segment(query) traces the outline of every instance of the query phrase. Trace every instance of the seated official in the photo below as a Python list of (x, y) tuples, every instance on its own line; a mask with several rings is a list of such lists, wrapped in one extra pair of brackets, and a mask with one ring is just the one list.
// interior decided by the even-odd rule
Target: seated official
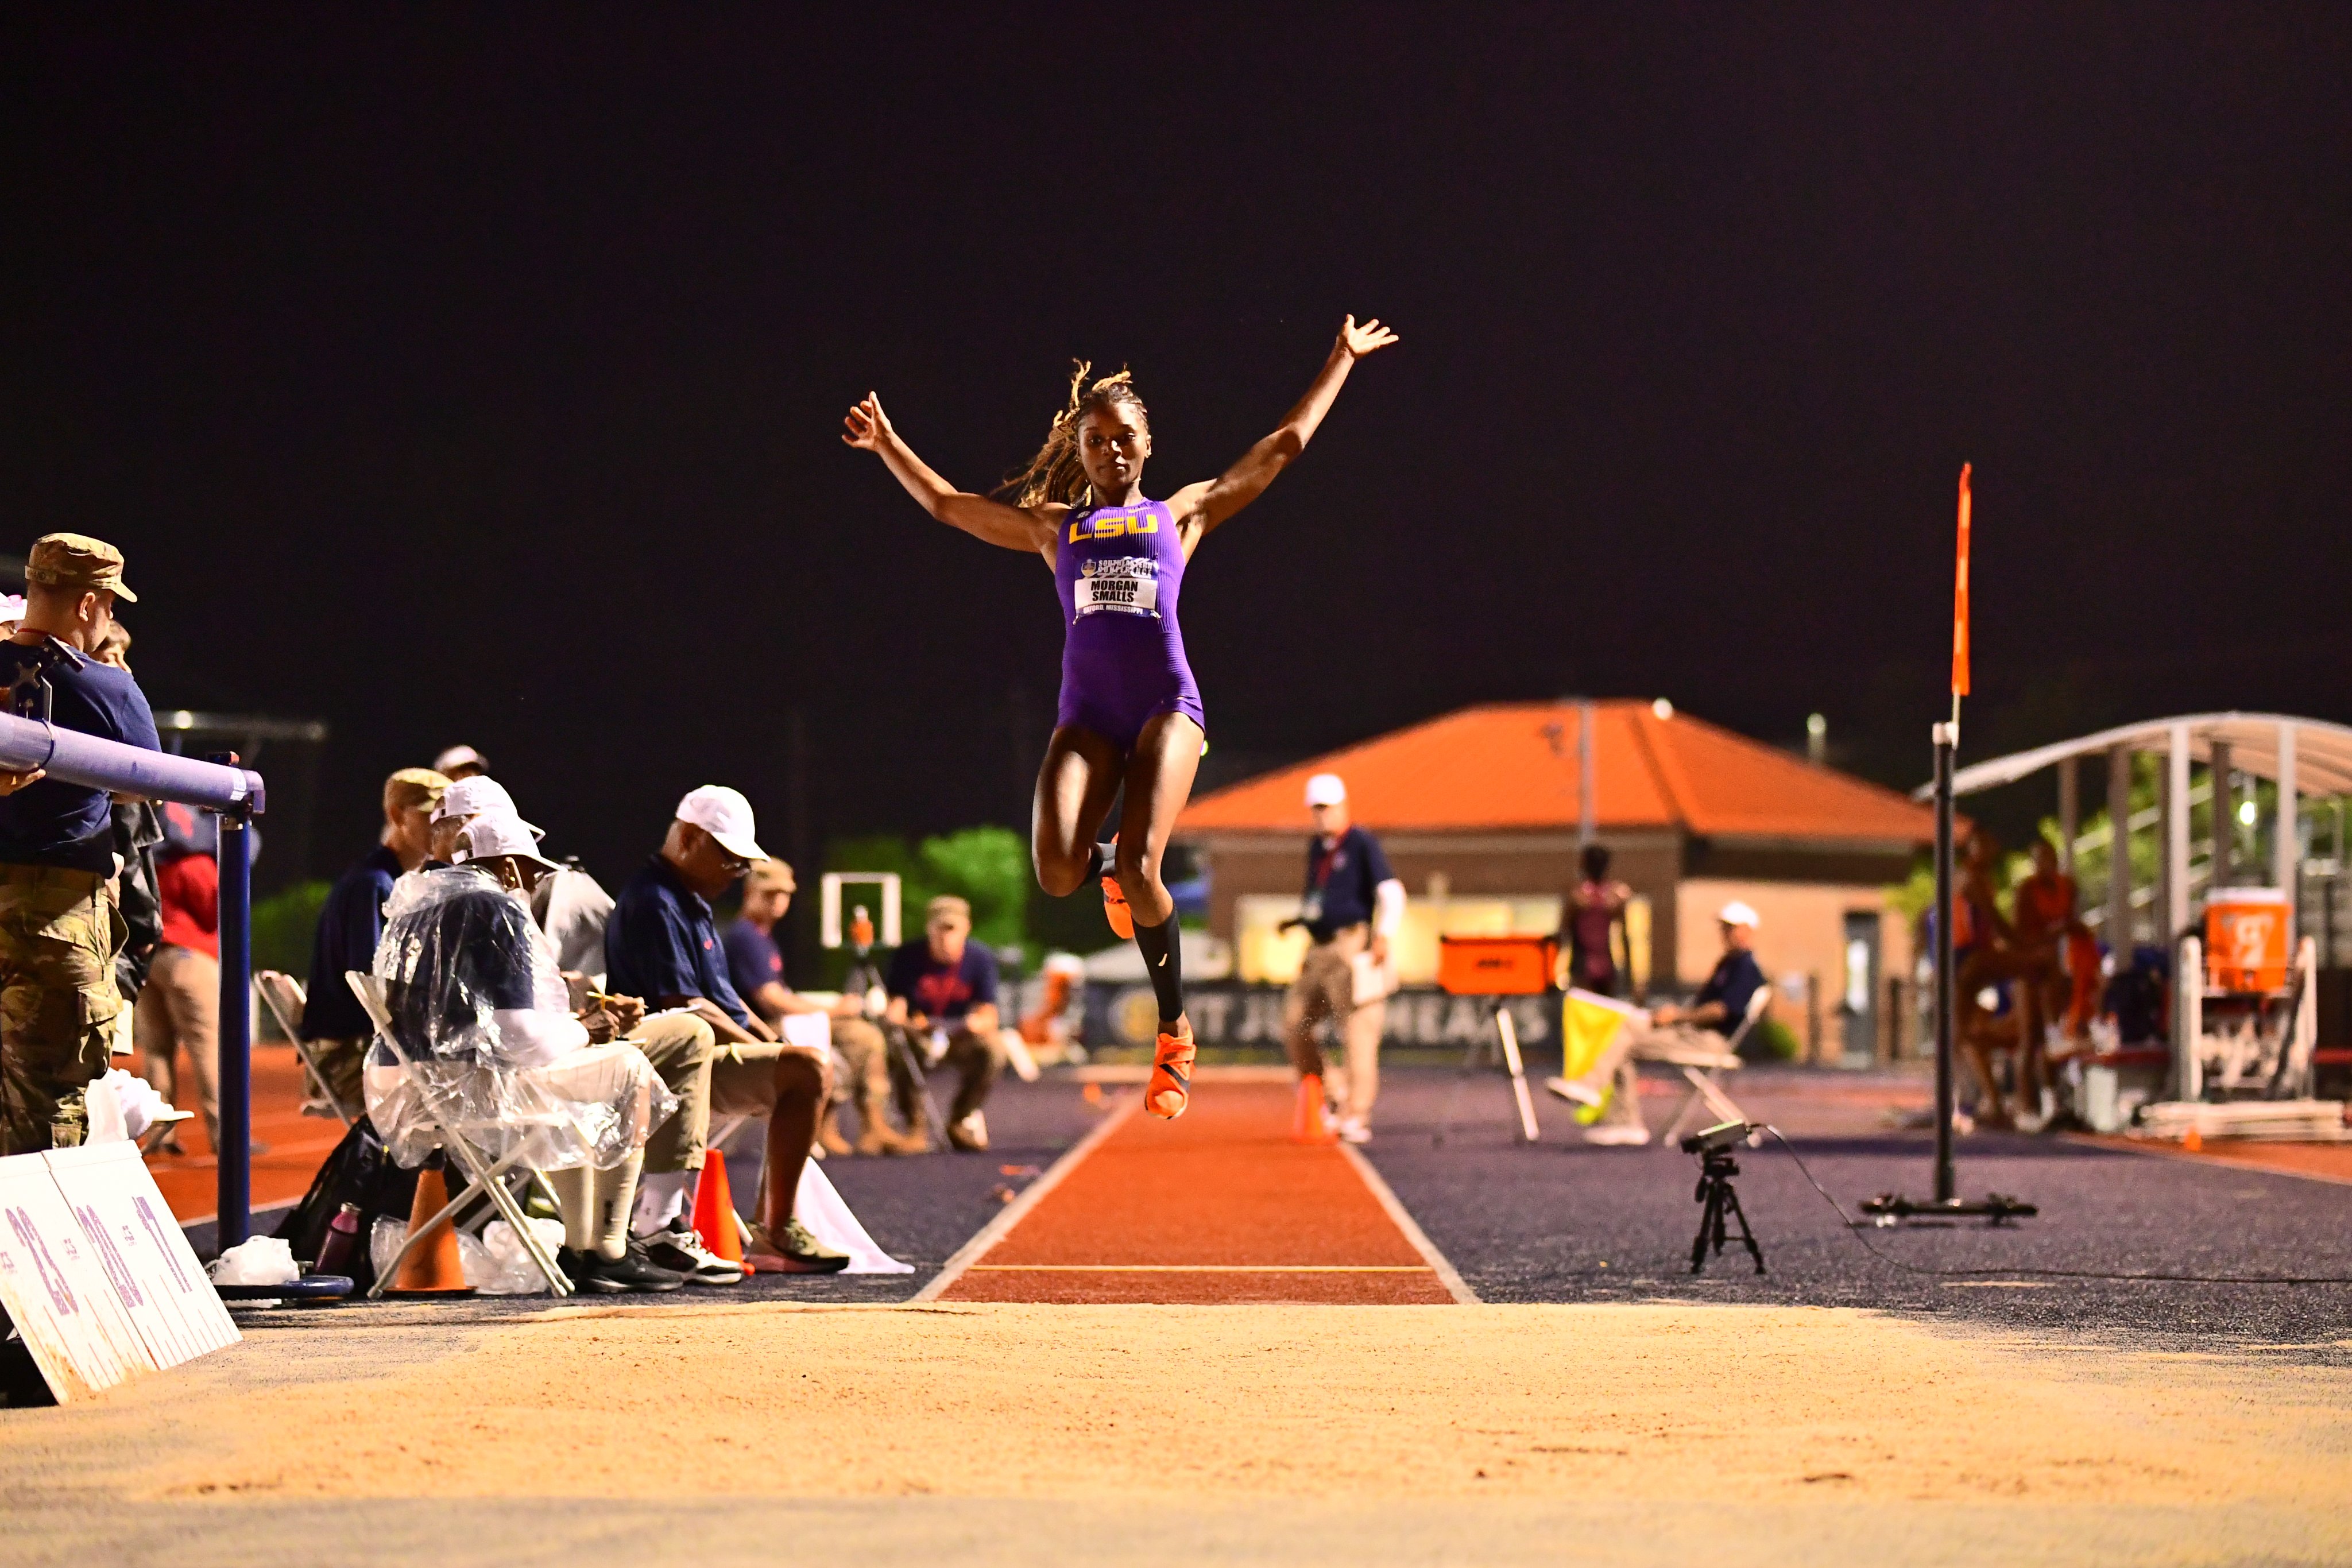
[(1601, 1120), (1587, 1132), (1587, 1142), (1604, 1145), (1645, 1145), (1651, 1137), (1639, 1110), (1636, 1061), (1650, 1061), (1700, 1067), (1737, 1063), (1728, 1052), (1729, 1036), (1740, 1029), (1754, 996), (1767, 983), (1751, 950), (1759, 917), (1751, 906), (1736, 900), (1724, 905), (1717, 917), (1725, 952), (1688, 1007), (1662, 1005), (1622, 1029), (1600, 1059), (1579, 1078), (1552, 1081), (1565, 1096), (1589, 1105), (1606, 1105)]
[[(880, 1030), (865, 1017), (863, 998), (843, 996), (828, 1006), (800, 996), (786, 983), (783, 959), (772, 932), (790, 906), (797, 884), (789, 863), (767, 859), (754, 864), (743, 881), (740, 916), (726, 928), (724, 941), (730, 978), (740, 997), (781, 1036), (786, 1017), (814, 1015), (826, 1018), (831, 1047), (844, 1072), (863, 1124), (854, 1152), (864, 1155), (920, 1152), (928, 1144), (922, 1137), (903, 1138), (887, 1120), (890, 1082), (887, 1043)], [(854, 1150), (833, 1128), (832, 1110), (843, 1098), (837, 1090), (818, 1121), (818, 1140), (829, 1155), (847, 1155)]]
[[(79, 1145), (87, 1134), (86, 1088), (107, 1072), (123, 1005), (116, 977), (118, 914), (111, 884), (121, 871), (109, 793), (31, 771), (0, 773), (0, 1156)], [(55, 533), (36, 540), (27, 560), (26, 606), (16, 629), (0, 643), (0, 684), (9, 686), (9, 712), (47, 718), (58, 727), (152, 750), (160, 748), (149, 704), (132, 676), (93, 657), (111, 625), (114, 601), (136, 600), (123, 581), (124, 557), (113, 546), (79, 534)]]
[(381, 843), (335, 882), (317, 917), (304, 1011), (297, 1030), (317, 1060), (323, 1085), (307, 1076), (303, 1114), (333, 1117), (338, 1103), (350, 1115), (362, 1109), (361, 1072), (375, 1028), (342, 978), (348, 971), (369, 972), (383, 927), (385, 909), (397, 882), (427, 861), (431, 838), (429, 816), (450, 782), (439, 773), (425, 768), (402, 768), (385, 779), (381, 797), (383, 823)]
[(688, 1091), (681, 1087), (681, 1172), (700, 1169), (711, 1115), (767, 1116), (769, 1123), (761, 1191), (747, 1258), (759, 1270), (790, 1272), (838, 1272), (849, 1258), (819, 1243), (793, 1214), (798, 1188), (828, 1088), (827, 1052), (782, 1042), (770, 1025), (749, 1009), (730, 982), (711, 903), (765, 855), (755, 840), (752, 810), (739, 791), (705, 785), (681, 800), (659, 852), (622, 889), (606, 927), (606, 968), (612, 990), (643, 998), (655, 1008), (685, 1009), (709, 1027), (716, 1042), (707, 1072)]
[(621, 1040), (593, 1041), (527, 915), (528, 892), (547, 866), (520, 819), (501, 814), (476, 818), (454, 847), (466, 863), (427, 870), (387, 926), (373, 966), (405, 1064), (385, 1051), (371, 1060), (364, 1077), (369, 1115), (397, 1158), (414, 1164), (446, 1119), (464, 1124), (467, 1137), (502, 1157), (520, 1141), (524, 1162), (544, 1171), (557, 1197), (566, 1234), (558, 1261), (576, 1289), (595, 1293), (674, 1291), (687, 1276), (657, 1266), (627, 1230), (646, 1140), (677, 1106), (642, 1051)]
[[(890, 998), (885, 1019), (926, 1041), (929, 1061), (955, 1067), (961, 1079), (948, 1120), (949, 1141), (961, 1150), (982, 1151), (989, 1145), (982, 1106), (1008, 1057), (1000, 1034), (997, 965), (993, 955), (982, 945), (969, 940), (972, 924), (968, 902), (959, 897), (941, 896), (929, 903), (924, 940), (904, 944), (894, 956), (885, 981)], [(898, 1088), (910, 1137), (924, 1134), (924, 1118), (915, 1084), (900, 1071)]]

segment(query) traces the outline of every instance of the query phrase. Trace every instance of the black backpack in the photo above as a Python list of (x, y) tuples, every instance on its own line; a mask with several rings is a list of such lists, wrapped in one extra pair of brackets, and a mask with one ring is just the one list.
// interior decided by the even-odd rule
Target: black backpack
[(352, 1126), (320, 1167), (304, 1198), (283, 1219), (274, 1234), (288, 1241), (294, 1256), (307, 1266), (315, 1264), (333, 1220), (346, 1202), (358, 1205), (358, 1241), (346, 1271), (353, 1278), (355, 1292), (364, 1292), (373, 1281), (370, 1240), (377, 1218), (389, 1215), (405, 1224), (410, 1218), (419, 1171), (396, 1166), (367, 1117), (363, 1113)]

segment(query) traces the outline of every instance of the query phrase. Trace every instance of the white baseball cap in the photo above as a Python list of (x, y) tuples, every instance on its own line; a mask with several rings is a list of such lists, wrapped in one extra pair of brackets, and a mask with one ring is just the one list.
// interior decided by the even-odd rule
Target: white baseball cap
[(1306, 784), (1305, 801), (1309, 809), (1343, 803), (1348, 800), (1346, 786), (1339, 775), (1326, 772), (1312, 776)]
[(1718, 921), (1724, 925), (1754, 928), (1759, 924), (1757, 912), (1745, 902), (1734, 900), (1723, 906), (1718, 914)]
[(530, 861), (550, 870), (558, 869), (556, 863), (544, 858), (537, 851), (536, 831), (510, 811), (488, 811), (472, 818), (462, 830), (454, 858), (459, 862), (506, 855)]
[(434, 770), (446, 773), (457, 768), (470, 765), (486, 768), (488, 761), (478, 749), (469, 745), (461, 744), (446, 749), (436, 758), (432, 765)]
[[(436, 822), (453, 818), (467, 818), (486, 814), (500, 814), (520, 819), (519, 810), (506, 788), (488, 775), (475, 775), (451, 782), (431, 812), (431, 821)], [(534, 837), (544, 837), (544, 831), (525, 821), (524, 825)]]
[(703, 786), (691, 790), (680, 801), (675, 813), (677, 820), (702, 828), (732, 854), (740, 859), (754, 862), (770, 858), (756, 841), (753, 811), (746, 798), (739, 791), (724, 786)]

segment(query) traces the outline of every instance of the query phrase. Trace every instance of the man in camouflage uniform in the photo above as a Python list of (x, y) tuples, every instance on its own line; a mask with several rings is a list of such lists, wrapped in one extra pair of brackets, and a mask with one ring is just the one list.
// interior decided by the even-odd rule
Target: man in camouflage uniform
[[(0, 1156), (79, 1145), (86, 1131), (85, 1089), (106, 1071), (123, 1005), (116, 986), (113, 957), (126, 930), (116, 905), (116, 858), (108, 792), (48, 778), (37, 770), (0, 773)], [(27, 562), (26, 614), (11, 637), (0, 642), (0, 675), (12, 714), (153, 750), (160, 748), (149, 705), (131, 674), (91, 657), (108, 634), (115, 601), (136, 599), (123, 582), (124, 559), (115, 547), (87, 536), (58, 532), (35, 542)]]

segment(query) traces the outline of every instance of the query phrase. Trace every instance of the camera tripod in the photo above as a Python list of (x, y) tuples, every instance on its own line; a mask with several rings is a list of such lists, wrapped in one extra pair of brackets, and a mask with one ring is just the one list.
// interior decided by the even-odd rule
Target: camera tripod
[(1705, 1206), (1692, 1252), (1691, 1272), (1702, 1273), (1711, 1239), (1714, 1253), (1719, 1258), (1727, 1242), (1727, 1219), (1737, 1219), (1739, 1238), (1754, 1260), (1759, 1276), (1767, 1272), (1763, 1256), (1746, 1218), (1731, 1178), (1738, 1174), (1738, 1166), (1728, 1146), (1708, 1146), (1696, 1150), (1701, 1159), (1701, 1172), (1695, 1197)]

